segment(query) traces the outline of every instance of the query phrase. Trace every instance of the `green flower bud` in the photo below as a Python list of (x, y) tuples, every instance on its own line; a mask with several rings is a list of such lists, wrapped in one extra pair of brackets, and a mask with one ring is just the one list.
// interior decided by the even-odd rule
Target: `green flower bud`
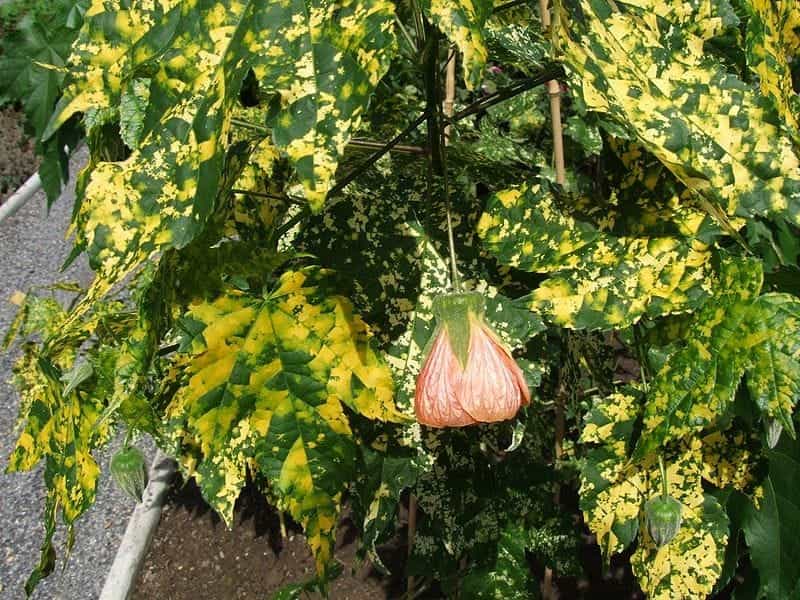
[(148, 471), (143, 453), (137, 447), (125, 447), (117, 452), (110, 461), (110, 468), (112, 477), (118, 487), (137, 502), (141, 502), (143, 493), (148, 483)]
[(645, 504), (645, 513), (648, 529), (653, 539), (659, 547), (666, 545), (674, 538), (680, 528), (682, 521), (682, 506), (680, 502), (670, 496), (664, 496), (660, 495), (652, 498)]

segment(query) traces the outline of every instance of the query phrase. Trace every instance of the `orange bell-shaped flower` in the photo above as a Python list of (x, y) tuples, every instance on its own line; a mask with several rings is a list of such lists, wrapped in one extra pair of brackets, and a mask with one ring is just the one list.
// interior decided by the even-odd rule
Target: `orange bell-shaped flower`
[(478, 293), (462, 293), (436, 297), (433, 308), (437, 323), (426, 359), (417, 380), (415, 399), (416, 419), (422, 424), (434, 427), (456, 427), (507, 420), (515, 416), (519, 408), (530, 403), (530, 394), (520, 369), (496, 334), (484, 320), (484, 299)]

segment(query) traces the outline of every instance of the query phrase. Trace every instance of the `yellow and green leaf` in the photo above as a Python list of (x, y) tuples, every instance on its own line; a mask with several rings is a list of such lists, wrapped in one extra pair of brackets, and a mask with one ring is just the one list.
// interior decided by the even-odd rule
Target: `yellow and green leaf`
[(714, 497), (704, 493), (703, 482), (705, 472), (704, 457), (714, 452), (703, 447), (705, 442), (698, 439), (682, 444), (666, 453), (667, 493), (682, 504), (682, 524), (677, 534), (668, 544), (659, 548), (650, 536), (644, 512), (644, 504), (662, 491), (661, 473), (656, 460), (651, 456), (641, 461), (630, 461), (628, 455), (635, 424), (641, 413), (641, 393), (630, 388), (598, 400), (587, 415), (581, 439), (589, 448), (581, 472), (581, 508), (588, 526), (595, 533), (605, 558), (630, 546), (638, 532), (638, 546), (631, 559), (634, 571), (648, 597), (663, 599), (704, 597), (710, 593), (721, 572), (728, 535), (728, 518)]
[(671, 464), (667, 472), (670, 483), (669, 494), (682, 503), (682, 524), (676, 536), (665, 546), (657, 547), (643, 521), (640, 530), (639, 544), (631, 559), (633, 571), (647, 597), (658, 600), (701, 598), (709, 595), (721, 573), (729, 533), (728, 517), (716, 498), (709, 494), (703, 494), (700, 475), (694, 454), (688, 453)]
[(478, 225), (478, 231), (488, 249), (505, 264), (528, 271), (555, 273), (530, 295), (530, 308), (559, 325), (577, 329), (607, 329), (624, 327), (636, 322), (644, 315), (657, 316), (689, 310), (700, 306), (710, 295), (710, 250), (705, 244), (680, 236), (642, 237), (619, 237), (602, 231), (592, 223), (578, 219), (561, 209), (550, 192), (537, 183), (501, 191), (492, 196)]
[(422, 0), (422, 6), (427, 16), (458, 49), (462, 53), (463, 76), (468, 89), (475, 89), (480, 83), (483, 77), (483, 72), (488, 56), (484, 33), (484, 26), (491, 13), (493, 6), (493, 0)]
[(249, 464), (267, 478), (281, 508), (303, 525), (321, 574), (330, 564), (342, 493), (354, 477), (355, 446), (345, 407), (368, 418), (396, 422), (405, 420), (394, 406), (391, 373), (372, 348), (368, 329), (343, 297), (329, 294), (325, 273), (315, 268), (286, 272), (264, 297), (229, 288), (209, 300), (199, 299), (190, 306), (180, 325), (186, 334), (173, 379), (182, 383), (167, 407), (168, 426), (175, 443), (196, 449), (197, 462), (185, 460), (183, 466), (195, 477), (205, 497), (228, 524), (232, 523), (234, 504), (245, 481)]
[(217, 201), (233, 111), (244, 77), (253, 70), (265, 95), (278, 97), (280, 106), (270, 124), (274, 142), (291, 159), (312, 209), (319, 210), (332, 183), (337, 164), (353, 129), (357, 127), (372, 91), (387, 69), (394, 51), (393, 6), (387, 1), (324, 0), (266, 4), (253, 1), (224, 3), (206, 1), (192, 4), (174, 2), (132, 3), (96, 0), (87, 12), (85, 24), (70, 59), (73, 75), (48, 129), (51, 133), (76, 112), (116, 107), (126, 98), (137, 96), (138, 72), (147, 72), (149, 109), (135, 131), (138, 143), (126, 159), (116, 162), (94, 160), (83, 175), (77, 220), (77, 244), (88, 252), (99, 279), (90, 298), (99, 296), (148, 258), (167, 249), (183, 247), (202, 230)]
[(17, 440), (8, 460), (7, 472), (30, 471), (43, 461), (46, 496), (44, 517), (45, 533), (39, 565), (32, 572), (25, 588), (30, 594), (36, 584), (53, 569), (55, 558), (53, 539), (57, 518), (60, 514), (68, 528), (68, 550), (71, 543), (73, 524), (94, 502), (100, 469), (92, 455), (92, 450), (105, 444), (111, 435), (108, 423), (98, 426), (97, 422), (105, 406), (105, 395), (76, 389), (86, 380), (85, 376), (79, 381), (67, 383), (64, 375), (75, 367), (77, 349), (85, 343), (105, 317), (110, 317), (112, 327), (125, 322), (125, 318), (116, 312), (118, 305), (102, 306), (89, 317), (64, 331), (68, 313), (53, 300), (28, 294), (24, 300), (7, 342), (17, 335), (26, 337), (41, 336), (45, 341), (40, 346), (29, 342), (23, 346), (23, 353), (14, 366), (14, 383), (20, 394)]
[(761, 94), (772, 102), (781, 118), (797, 140), (800, 140), (798, 129), (798, 118), (800, 118), (800, 99), (793, 86), (791, 68), (791, 61), (796, 58), (800, 37), (794, 29), (800, 27), (800, 6), (793, 0), (747, 0), (743, 4), (749, 16), (747, 24), (745, 45), (748, 67), (756, 75)]
[(568, 24), (561, 41), (571, 86), (587, 110), (604, 114), (636, 138), (689, 188), (731, 216), (780, 216), (796, 224), (800, 223), (800, 161), (790, 138), (782, 132), (775, 113), (751, 88), (703, 53), (704, 37), (670, 20), (678, 15), (665, 14), (657, 18), (658, 7), (665, 4), (654, 0), (641, 0), (636, 3), (640, 10), (621, 12), (608, 0), (582, 0), (565, 5), (562, 22)]
[(729, 410), (740, 382), (744, 375), (751, 396), (765, 416), (777, 419), (792, 436), (794, 431), (791, 415), (800, 392), (800, 302), (792, 295), (772, 293), (759, 295), (763, 277), (760, 263), (751, 259), (725, 259), (720, 268), (719, 290), (715, 298), (696, 312), (681, 329), (689, 334), (671, 353), (651, 381), (643, 424), (643, 431), (636, 450), (637, 456), (644, 456), (670, 441), (679, 439), (712, 425)]

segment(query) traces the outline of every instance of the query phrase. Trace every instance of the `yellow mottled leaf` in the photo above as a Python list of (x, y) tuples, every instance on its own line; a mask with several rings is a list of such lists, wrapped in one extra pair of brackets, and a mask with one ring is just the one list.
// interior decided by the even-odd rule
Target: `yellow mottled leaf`
[(367, 328), (343, 297), (331, 295), (324, 272), (314, 269), (286, 272), (264, 298), (228, 288), (212, 300), (196, 300), (184, 316), (182, 330), (193, 333), (183, 342), (189, 353), (178, 358), (173, 378), (184, 383), (173, 396), (166, 411), (173, 440), (199, 452), (186, 466), (196, 478), (205, 497), (229, 525), (232, 521), (234, 504), (246, 479), (249, 464), (268, 479), (279, 505), (303, 525), (321, 574), (329, 567), (342, 492), (355, 475), (355, 446), (344, 406), (368, 418), (389, 421), (405, 420), (394, 406), (391, 373), (372, 348)]

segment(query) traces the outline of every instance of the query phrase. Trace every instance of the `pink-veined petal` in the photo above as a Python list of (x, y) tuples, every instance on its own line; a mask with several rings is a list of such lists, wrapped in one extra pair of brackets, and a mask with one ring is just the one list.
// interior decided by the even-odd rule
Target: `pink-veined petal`
[(415, 411), (418, 422), (431, 427), (458, 427), (476, 424), (475, 420), (462, 409), (456, 398), (462, 371), (460, 363), (451, 348), (447, 333), (443, 328), (439, 330), (417, 380), (415, 396)]
[(482, 322), (474, 321), (471, 330), (469, 348), (469, 356), (466, 368), (461, 378), (461, 385), (458, 391), (458, 399), (461, 407), (477, 421), (485, 423), (503, 421), (513, 418), (521, 406), (529, 404), (530, 394), (521, 370), (509, 353)]

